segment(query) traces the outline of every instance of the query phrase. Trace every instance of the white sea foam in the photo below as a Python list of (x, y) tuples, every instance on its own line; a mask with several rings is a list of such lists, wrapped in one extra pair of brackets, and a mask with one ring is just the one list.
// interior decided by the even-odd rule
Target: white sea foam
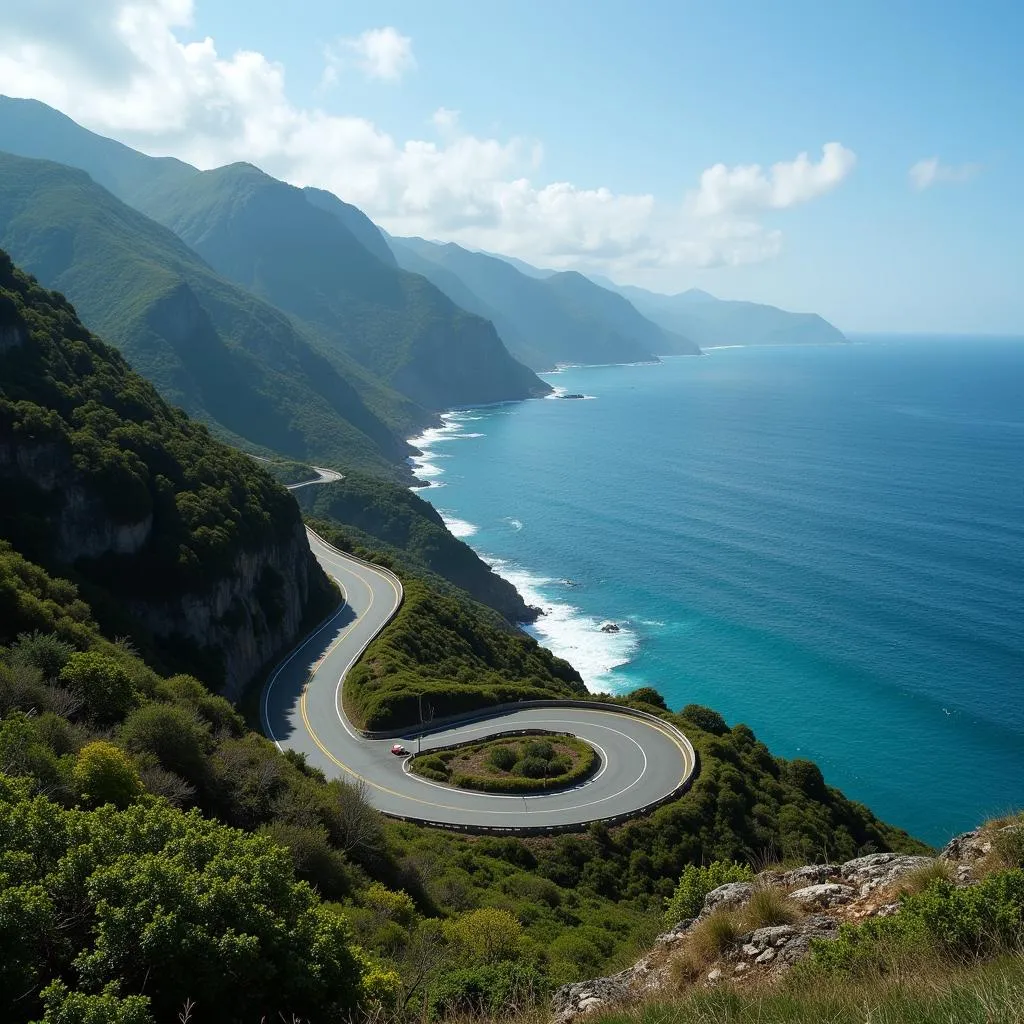
[(612, 691), (631, 685), (611, 674), (614, 669), (628, 663), (637, 651), (639, 641), (634, 631), (627, 625), (621, 624), (618, 633), (602, 633), (599, 627), (603, 620), (586, 614), (568, 602), (552, 600), (547, 593), (549, 587), (564, 586), (564, 581), (537, 576), (502, 560), (484, 557), (498, 574), (513, 584), (528, 604), (542, 608), (544, 615), (526, 629), (544, 646), (573, 665), (591, 691)]
[(438, 511), (451, 534), (458, 538), (467, 538), (477, 533), (478, 529), (476, 525), (451, 515), (443, 510), (439, 509)]
[(514, 530), (517, 531), (522, 530), (523, 524), (520, 520), (510, 517), (505, 517), (504, 521)]
[(408, 439), (408, 443), (419, 450), (420, 454), (410, 456), (409, 461), (417, 478), (427, 481), (429, 487), (434, 488), (444, 486), (443, 482), (436, 479), (444, 474), (444, 469), (437, 464), (437, 460), (450, 457), (437, 451), (436, 446), (444, 442), (477, 438), (485, 436), (481, 433), (463, 430), (463, 425), (481, 418), (464, 412), (450, 412), (441, 415), (442, 424), (438, 427), (427, 428), (422, 434)]

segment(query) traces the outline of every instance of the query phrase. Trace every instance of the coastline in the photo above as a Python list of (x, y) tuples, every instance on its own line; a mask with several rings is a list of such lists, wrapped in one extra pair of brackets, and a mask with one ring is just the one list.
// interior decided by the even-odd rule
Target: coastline
[[(452, 456), (438, 448), (451, 442), (468, 441), (486, 436), (470, 425), (484, 419), (486, 411), (494, 405), (452, 410), (441, 414), (442, 426), (430, 428), (407, 441), (420, 453), (409, 458), (415, 475), (423, 481), (415, 490), (435, 507), (453, 536), (464, 541), (500, 576), (514, 586), (528, 606), (542, 608), (542, 614), (534, 622), (518, 624), (520, 628), (557, 656), (569, 661), (580, 674), (590, 692), (623, 692), (633, 687), (625, 680), (612, 678), (612, 673), (631, 662), (640, 648), (640, 632), (632, 622), (619, 622), (617, 632), (602, 632), (600, 626), (607, 618), (587, 613), (571, 601), (575, 581), (550, 576), (534, 567), (521, 565), (511, 559), (498, 557), (473, 541), (481, 533), (481, 526), (462, 518), (456, 510), (445, 508), (443, 501), (431, 500), (424, 492), (437, 492), (445, 487), (443, 462)], [(517, 533), (524, 525), (514, 517), (504, 517), (503, 526)], [(556, 391), (540, 400), (560, 398), (557, 385)], [(584, 400), (593, 400), (595, 396), (585, 395)], [(616, 365), (657, 365), (645, 363)]]

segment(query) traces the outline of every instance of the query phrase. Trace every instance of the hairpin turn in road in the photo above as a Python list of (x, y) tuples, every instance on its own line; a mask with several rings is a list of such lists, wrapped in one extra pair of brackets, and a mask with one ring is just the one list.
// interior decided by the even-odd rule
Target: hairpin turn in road
[[(649, 807), (683, 789), (695, 770), (695, 755), (687, 739), (669, 723), (606, 705), (587, 707), (570, 701), (481, 714), (471, 722), (436, 724), (420, 738), (423, 751), (510, 730), (534, 728), (570, 733), (594, 745), (602, 759), (599, 771), (583, 784), (558, 792), (517, 795), (475, 793), (433, 783), (408, 773), (406, 761), (389, 753), (396, 737), (367, 738), (348, 721), (340, 700), (345, 675), (397, 611), (402, 601), (401, 582), (389, 572), (334, 549), (310, 530), (310, 547), (326, 573), (340, 584), (346, 600), (335, 614), (286, 658), (267, 681), (260, 702), (264, 732), (282, 748), (295, 749), (329, 776), (361, 780), (371, 803), (385, 814), (448, 826), (513, 830), (571, 826), (630, 814)], [(410, 729), (397, 737), (412, 749), (416, 744), (417, 729)]]

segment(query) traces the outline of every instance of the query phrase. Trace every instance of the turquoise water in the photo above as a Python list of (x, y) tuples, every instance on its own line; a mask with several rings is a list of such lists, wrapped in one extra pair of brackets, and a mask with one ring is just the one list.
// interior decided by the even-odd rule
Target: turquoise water
[[(454, 414), (443, 429), (425, 434), (422, 470), (435, 485), (424, 491), (455, 529), (548, 613), (537, 626), (538, 639), (576, 664), (592, 690), (621, 691), (646, 683), (660, 689), (672, 708), (699, 701), (749, 725), (778, 754), (815, 759), (830, 781), (886, 818), (935, 844), (989, 815), (1024, 805), (1024, 340), (875, 339), (861, 345), (805, 348), (734, 348), (652, 365), (571, 369), (548, 377), (561, 391), (586, 394), (590, 400), (541, 400)], [(604, 619), (622, 626), (618, 634), (599, 631)]]

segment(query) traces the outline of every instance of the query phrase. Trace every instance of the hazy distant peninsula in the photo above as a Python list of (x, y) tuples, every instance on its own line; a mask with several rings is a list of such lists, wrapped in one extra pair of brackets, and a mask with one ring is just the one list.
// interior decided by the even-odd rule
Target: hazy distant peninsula
[(732, 345), (844, 344), (848, 340), (841, 331), (818, 314), (790, 312), (773, 306), (745, 301), (721, 300), (701, 289), (692, 289), (673, 295), (667, 295), (632, 286), (622, 286), (599, 276), (598, 282), (625, 297), (646, 317), (666, 330), (686, 336), (703, 349)]

